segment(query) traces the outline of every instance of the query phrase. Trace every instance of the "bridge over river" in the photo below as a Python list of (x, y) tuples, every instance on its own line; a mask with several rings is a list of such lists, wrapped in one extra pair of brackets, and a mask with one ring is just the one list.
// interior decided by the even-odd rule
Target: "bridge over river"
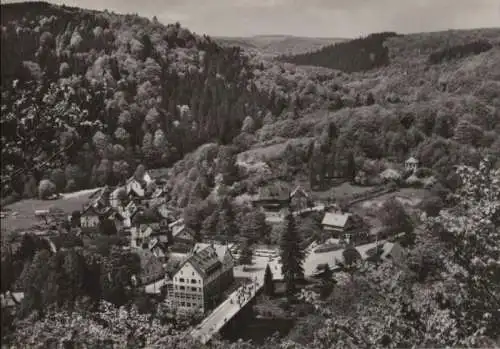
[(205, 344), (217, 333), (249, 303), (253, 300), (262, 288), (264, 283), (264, 272), (253, 273), (253, 277), (251, 282), (241, 286), (235, 291), (222, 303), (207, 316), (196, 328), (191, 331), (191, 336)]

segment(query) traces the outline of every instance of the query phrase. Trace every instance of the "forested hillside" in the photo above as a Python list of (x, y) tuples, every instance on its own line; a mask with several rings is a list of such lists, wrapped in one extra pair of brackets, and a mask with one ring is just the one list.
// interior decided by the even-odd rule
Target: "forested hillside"
[(33, 186), (24, 186), (48, 176), (57, 183), (59, 190), (72, 190), (121, 180), (130, 174), (139, 159), (149, 167), (168, 166), (206, 141), (215, 141), (225, 144), (238, 134), (243, 120), (248, 115), (258, 116), (268, 109), (278, 115), (287, 103), (278, 103), (279, 96), (259, 92), (252, 82), (252, 72), (247, 59), (238, 48), (221, 48), (208, 37), (195, 35), (178, 24), (168, 26), (133, 15), (119, 15), (51, 5), (41, 2), (2, 5), (2, 109), (1, 116), (2, 138), (2, 196), (13, 192), (31, 197)]
[(389, 64), (389, 56), (387, 47), (384, 46), (384, 41), (388, 38), (396, 36), (396, 33), (388, 32), (384, 33), (371, 34), (365, 38), (360, 38), (323, 47), (320, 50), (293, 55), (284, 55), (280, 57), (281, 60), (300, 65), (315, 65), (350, 72), (363, 71), (387, 65)]
[(236, 183), (233, 193), (255, 192), (257, 186), (277, 178), (289, 181), (299, 176), (317, 183), (330, 176), (376, 176), (385, 169), (399, 165), (412, 154), (445, 185), (453, 187), (452, 166), (462, 163), (476, 165), (484, 154), (500, 156), (500, 66), (499, 29), (401, 35), (381, 33), (335, 45), (310, 54), (283, 58), (308, 67), (277, 60), (264, 59), (235, 47), (221, 47), (208, 37), (196, 35), (178, 24), (168, 25), (136, 16), (61, 7), (38, 2), (2, 5), (2, 196), (36, 196), (38, 181), (50, 178), (60, 191), (114, 184), (128, 177), (141, 161), (148, 168), (169, 167), (175, 163), (171, 180), (173, 204), (181, 206), (206, 198), (216, 186), (215, 175), (235, 172), (237, 180), (229, 179), (225, 183)]

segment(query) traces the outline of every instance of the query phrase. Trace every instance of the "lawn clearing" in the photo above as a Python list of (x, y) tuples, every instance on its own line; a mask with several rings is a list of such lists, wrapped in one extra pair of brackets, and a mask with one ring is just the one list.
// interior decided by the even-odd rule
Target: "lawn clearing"
[(429, 191), (425, 189), (413, 188), (403, 188), (399, 190), (391, 193), (385, 194), (372, 199), (359, 202), (355, 204), (352, 208), (365, 209), (374, 209), (378, 208), (382, 206), (384, 202), (394, 197), (405, 206), (410, 208), (416, 207), (429, 192)]
[(242, 153), (238, 154), (237, 158), (239, 162), (247, 162), (249, 159), (265, 161), (270, 161), (280, 159), (287, 146), (287, 145), (298, 146), (303, 146), (308, 144), (314, 139), (309, 137), (305, 137), (301, 138), (293, 138), (276, 144), (256, 146)]
[(353, 185), (347, 182), (342, 184), (324, 191), (312, 191), (312, 194), (315, 200), (325, 200), (333, 198), (338, 199), (346, 198), (352, 195), (365, 192), (370, 190), (375, 187), (363, 186), (359, 186)]
[(42, 223), (34, 214), (36, 210), (41, 210), (60, 209), (69, 214), (76, 210), (81, 211), (83, 207), (89, 200), (89, 196), (100, 188), (94, 188), (96, 189), (85, 190), (72, 193), (63, 194), (59, 199), (53, 200), (27, 199), (19, 201), (5, 207), (6, 211), (6, 215), (1, 221), (1, 226), (2, 230), (10, 231), (28, 229), (35, 225)]

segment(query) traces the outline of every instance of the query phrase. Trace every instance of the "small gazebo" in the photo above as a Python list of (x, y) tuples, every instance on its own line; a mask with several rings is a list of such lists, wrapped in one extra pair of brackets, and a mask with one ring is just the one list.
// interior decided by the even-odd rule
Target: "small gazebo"
[(405, 169), (408, 171), (413, 171), (413, 172), (417, 170), (419, 163), (419, 162), (416, 158), (412, 157), (409, 157), (405, 162)]

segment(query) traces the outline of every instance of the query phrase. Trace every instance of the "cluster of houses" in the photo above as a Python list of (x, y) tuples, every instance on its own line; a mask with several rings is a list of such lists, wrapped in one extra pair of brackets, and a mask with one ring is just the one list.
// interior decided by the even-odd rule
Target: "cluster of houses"
[(130, 240), (130, 247), (150, 250), (156, 257), (165, 258), (168, 246), (172, 247), (178, 241), (178, 246), (187, 250), (194, 245), (194, 239), (185, 228), (182, 219), (177, 219), (175, 211), (167, 206), (168, 196), (164, 181), (160, 180), (154, 180), (146, 171), (141, 178), (132, 177), (124, 185), (115, 188), (105, 187), (93, 194), (90, 203), (82, 210), (79, 221), (82, 234), (107, 233), (103, 230), (109, 229), (123, 236), (128, 236)]
[[(77, 221), (82, 234), (102, 234), (109, 230), (129, 238), (131, 249), (139, 249), (152, 255), (163, 263), (177, 254), (179, 263), (171, 272), (162, 271), (161, 279), (155, 283), (155, 291), (150, 293), (166, 292), (166, 299), (173, 307), (184, 310), (193, 310), (204, 312), (218, 304), (224, 291), (232, 285), (234, 280), (233, 268), (235, 264), (233, 245), (213, 243), (197, 243), (175, 211), (167, 206), (168, 192), (164, 181), (153, 179), (147, 171), (139, 178), (135, 175), (123, 185), (115, 188), (105, 187), (94, 193), (89, 204), (83, 209)], [(251, 201), (252, 205), (265, 213), (267, 222), (271, 225), (283, 224), (285, 212), (289, 210), (297, 217), (319, 212), (322, 216), (322, 227), (329, 237), (337, 240), (340, 245), (351, 243), (355, 245), (371, 242), (370, 228), (364, 220), (356, 214), (344, 211), (334, 204), (315, 203), (311, 195), (299, 185), (292, 190), (286, 183), (260, 188), (258, 195)], [(414, 158), (406, 162), (406, 169), (415, 171), (419, 163)]]
[(285, 218), (285, 211), (290, 209), (295, 216), (301, 216), (316, 212), (323, 214), (322, 224), (324, 231), (331, 233), (331, 237), (339, 240), (343, 242), (350, 242), (357, 244), (369, 241), (369, 227), (363, 219), (358, 215), (344, 211), (337, 205), (333, 204), (329, 205), (325, 205), (321, 203), (315, 203), (312, 199), (310, 194), (300, 186), (290, 191), (283, 185), (279, 185), (261, 188), (257, 197), (252, 200), (253, 206), (262, 210), (266, 215), (266, 219), (267, 223), (273, 225), (278, 224), (282, 224)]
[(178, 256), (179, 265), (171, 272), (164, 271), (166, 276), (158, 281), (158, 287), (152, 293), (163, 290), (166, 294), (166, 301), (179, 310), (192, 310), (204, 312), (218, 304), (222, 294), (234, 281), (233, 269), (234, 265), (234, 258), (229, 245), (196, 243), (194, 238), (185, 227), (183, 219), (177, 219), (175, 212), (166, 205), (168, 194), (162, 181), (156, 181), (146, 172), (142, 178), (131, 177), (124, 186), (114, 188), (105, 187), (91, 196), (91, 203), (81, 212), (80, 221), (82, 233), (102, 233), (104, 220), (113, 226), (117, 233), (129, 237), (130, 247), (151, 253), (162, 262), (166, 262), (168, 253)]

